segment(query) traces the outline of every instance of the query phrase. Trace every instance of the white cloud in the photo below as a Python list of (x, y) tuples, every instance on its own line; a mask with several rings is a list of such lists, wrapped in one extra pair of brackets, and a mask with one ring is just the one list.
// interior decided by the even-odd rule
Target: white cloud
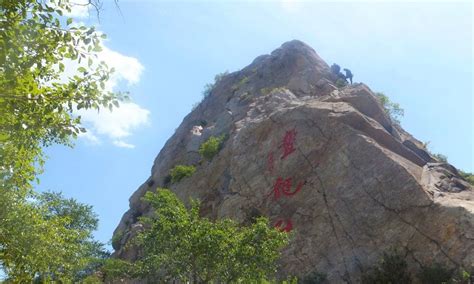
[(78, 137), (84, 139), (89, 143), (93, 145), (101, 144), (99, 138), (95, 135), (93, 134), (92, 130), (86, 130), (88, 131), (84, 133), (80, 133), (79, 132)]
[(115, 108), (112, 112), (107, 109), (103, 109), (99, 112), (95, 110), (86, 110), (82, 109), (76, 112), (81, 116), (81, 120), (84, 126), (89, 130), (98, 135), (107, 137), (113, 140), (113, 144), (119, 147), (133, 148), (134, 146), (122, 140), (125, 138), (131, 136), (132, 131), (144, 125), (149, 124), (149, 111), (132, 102), (121, 103), (120, 108)]
[(144, 69), (143, 65), (139, 61), (139, 60), (133, 57), (126, 56), (110, 49), (103, 44), (103, 49), (98, 55), (98, 59), (103, 61), (110, 67), (116, 68), (114, 73), (113, 73), (111, 78), (108, 82), (108, 87), (110, 90), (114, 88), (120, 80), (126, 81), (128, 85), (137, 84)]
[(127, 143), (121, 140), (114, 140), (113, 143), (115, 146), (123, 148), (128, 148), (132, 149), (135, 148), (135, 145)]
[(292, 13), (298, 12), (298, 11), (302, 9), (302, 2), (297, 0), (281, 0), (280, 3), (281, 8), (286, 11)]
[[(125, 81), (128, 86), (138, 83), (143, 72), (144, 67), (137, 58), (124, 55), (105, 46), (104, 42), (102, 42), (102, 51), (97, 53), (97, 58), (91, 68), (96, 68), (99, 61), (104, 61), (110, 69), (114, 67), (115, 71), (106, 83), (105, 87), (106, 91), (113, 91), (120, 81)], [(68, 81), (68, 78), (78, 74), (77, 70), (80, 66), (87, 67), (84, 62), (80, 65), (77, 61), (73, 61), (69, 59), (66, 59), (62, 61), (65, 67), (64, 73), (63, 71), (60, 81), (64, 83)]]
[[(82, 109), (74, 112), (80, 116), (82, 125), (88, 131), (78, 136), (83, 139), (90, 145), (99, 145), (104, 138), (110, 139), (115, 146), (125, 148), (134, 148), (134, 145), (127, 143), (121, 139), (131, 136), (133, 131), (149, 123), (149, 116), (150, 112), (146, 109), (133, 102), (121, 102), (119, 108), (114, 108), (112, 112), (104, 108), (99, 111), (90, 109), (88, 110)], [(97, 54), (96, 62), (104, 61), (110, 68), (114, 67), (115, 71), (105, 85), (105, 91), (115, 91), (119, 83), (124, 82), (128, 86), (138, 83), (144, 68), (137, 58), (124, 55), (109, 48), (102, 41), (102, 51)], [(67, 82), (69, 78), (77, 74), (77, 68), (81, 65), (85, 67), (84, 63), (80, 64), (76, 61), (72, 61), (67, 59), (63, 61), (65, 69), (60, 79), (61, 82)], [(92, 68), (98, 65), (93, 64)]]

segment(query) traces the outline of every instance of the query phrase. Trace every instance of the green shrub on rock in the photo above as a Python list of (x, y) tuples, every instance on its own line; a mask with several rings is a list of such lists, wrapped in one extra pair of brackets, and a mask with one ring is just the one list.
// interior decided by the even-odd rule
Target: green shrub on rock
[(326, 282), (327, 278), (327, 275), (323, 273), (317, 271), (313, 271), (298, 281), (298, 284), (319, 284), (328, 283)]
[(459, 171), (461, 176), (469, 183), (473, 186), (474, 186), (474, 175), (473, 173), (465, 172), (461, 170)]
[(449, 283), (453, 275), (453, 271), (444, 267), (441, 265), (437, 263), (436, 263), (431, 266), (422, 268), (422, 270), (418, 276), (422, 284), (436, 284)]
[(378, 266), (373, 267), (367, 272), (362, 275), (362, 279), (361, 283), (366, 284), (393, 283), (404, 283), (408, 284), (413, 282), (407, 270), (408, 266), (404, 256), (400, 254), (397, 250), (390, 250), (392, 251), (382, 253), (384, 254)]
[(225, 135), (222, 135), (217, 137), (213, 136), (212, 136), (207, 140), (203, 143), (201, 145), (199, 149), (199, 154), (204, 158), (208, 160), (210, 160), (219, 152), (222, 147), (223, 143), (225, 139)]
[(432, 154), (433, 157), (440, 162), (447, 163), (448, 163), (448, 157), (445, 155), (441, 154), (437, 153), (439, 154)]
[(398, 124), (400, 124), (400, 118), (404, 116), (404, 109), (397, 103), (392, 102), (384, 93), (380, 92), (376, 92), (375, 95), (378, 99), (382, 106), (386, 114), (390, 117), (392, 121)]
[(176, 165), (172, 170), (171, 168), (170, 174), (171, 178), (171, 182), (174, 183), (178, 182), (184, 178), (187, 177), (192, 176), (196, 170), (195, 166), (189, 165)]
[(336, 82), (336, 86), (339, 88), (345, 87), (347, 85), (347, 81), (342, 79), (338, 79)]

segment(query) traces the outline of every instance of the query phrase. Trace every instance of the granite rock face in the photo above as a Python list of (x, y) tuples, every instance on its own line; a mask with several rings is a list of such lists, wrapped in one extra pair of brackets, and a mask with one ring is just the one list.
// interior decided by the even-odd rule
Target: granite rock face
[[(391, 121), (370, 89), (361, 83), (338, 88), (328, 66), (310, 47), (299, 41), (286, 42), (271, 54), (258, 57), (248, 66), (221, 79), (210, 94), (187, 116), (156, 158), (150, 176), (130, 198), (130, 208), (124, 215), (114, 234), (115, 257), (133, 260), (137, 257), (138, 249), (123, 247), (141, 228), (136, 218), (150, 213), (150, 208), (141, 199), (145, 192), (167, 186), (187, 203), (190, 197), (202, 200), (202, 215), (212, 218), (229, 217), (246, 224), (256, 216), (267, 215), (273, 224), (285, 230), (295, 230), (291, 244), (282, 253), (279, 275), (303, 276), (314, 271), (325, 272), (331, 283), (356, 282), (367, 268), (377, 262), (382, 252), (394, 247), (404, 252), (411, 271), (416, 271), (421, 266), (436, 262), (452, 267), (462, 267), (469, 271), (474, 265), (474, 190), (460, 176), (452, 165), (437, 162), (423, 147), (421, 143)], [(211, 161), (203, 161), (198, 152), (200, 144), (210, 136), (229, 135), (222, 148)], [(194, 175), (174, 184), (168, 184), (167, 177), (171, 168), (178, 164), (194, 164), (197, 169)]]

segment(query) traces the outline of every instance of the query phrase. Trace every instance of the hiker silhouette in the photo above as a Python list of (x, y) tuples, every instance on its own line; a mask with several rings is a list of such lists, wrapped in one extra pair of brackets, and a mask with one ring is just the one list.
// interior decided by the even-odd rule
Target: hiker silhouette
[(348, 69), (344, 68), (346, 69), (342, 69), (344, 70), (346, 74), (345, 75), (345, 79), (349, 79), (351, 85), (353, 83), (352, 80), (353, 76), (352, 72)]

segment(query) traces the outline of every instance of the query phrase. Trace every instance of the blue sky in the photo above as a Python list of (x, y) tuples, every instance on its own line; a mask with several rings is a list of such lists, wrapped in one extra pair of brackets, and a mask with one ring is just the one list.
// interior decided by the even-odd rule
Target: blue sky
[[(100, 227), (96, 235), (99, 240), (108, 242), (123, 213), (128, 209), (128, 198), (149, 176), (153, 160), (195, 102), (200, 101), (203, 86), (213, 80), (215, 73), (240, 70), (261, 54), (269, 53), (287, 40), (298, 39), (310, 44), (328, 64), (337, 63), (352, 70), (355, 82), (363, 82), (373, 90), (382, 91), (405, 109), (405, 116), (401, 121), (402, 126), (421, 141), (430, 141), (429, 147), (433, 152), (445, 154), (454, 166), (473, 172), (473, 97), (472, 4), (468, 2), (406, 2), (390, 3), (368, 2), (340, 2), (336, 3), (257, 1), (252, 2), (224, 1), (121, 1), (119, 12), (112, 1), (105, 1), (98, 28), (109, 36), (102, 57), (111, 65), (116, 66), (117, 73), (109, 87), (115, 90), (129, 90), (133, 101), (114, 113), (82, 113), (89, 134), (79, 138), (74, 149), (56, 146), (47, 149), (48, 160), (38, 189), (63, 191), (66, 195), (92, 205), (100, 218)], [(77, 11), (73, 15), (79, 21), (98, 24), (94, 14), (87, 16), (87, 11)]]

